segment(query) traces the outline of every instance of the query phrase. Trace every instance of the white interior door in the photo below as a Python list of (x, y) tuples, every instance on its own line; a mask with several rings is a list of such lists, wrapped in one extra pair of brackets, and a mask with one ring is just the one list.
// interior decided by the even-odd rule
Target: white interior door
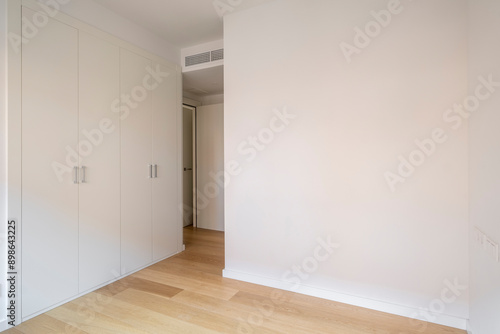
[(183, 226), (185, 227), (191, 225), (195, 226), (196, 218), (195, 210), (196, 203), (194, 195), (195, 183), (195, 149), (194, 145), (195, 123), (195, 108), (186, 106), (183, 106), (183, 183)]
[(157, 88), (152, 91), (153, 107), (153, 152), (154, 176), (152, 184), (152, 217), (153, 239), (153, 259), (158, 260), (173, 254), (178, 250), (178, 232), (180, 228), (178, 217), (180, 213), (178, 207), (178, 182), (177, 113), (178, 109), (177, 92), (177, 75), (175, 69), (158, 64), (153, 64), (153, 68), (163, 74)]
[[(27, 317), (78, 294), (78, 184), (73, 183), (73, 168), (78, 166), (77, 146), (78, 134), (78, 33), (76, 29), (47, 17), (48, 23), (44, 28), (39, 30), (36, 36), (23, 45), (22, 58), (22, 84), (23, 94), (22, 125), (22, 262), (22, 316)], [(23, 8), (23, 20), (34, 22), (34, 11)]]
[(197, 215), (198, 216), (197, 225), (200, 228), (224, 231), (224, 131), (224, 108), (223, 104), (212, 105), (202, 106), (197, 108), (197, 156), (197, 196), (198, 200)]
[(79, 137), (81, 161), (79, 215), (79, 291), (83, 292), (117, 277), (120, 273), (120, 144), (119, 115), (111, 110), (112, 102), (119, 98), (119, 48), (105, 41), (84, 32), (80, 32), (79, 41), (79, 85), (80, 99)]
[(145, 93), (144, 80), (152, 66), (151, 61), (127, 50), (122, 49), (120, 65), (121, 81), (121, 93), (122, 99), (120, 108), (121, 128), (121, 245), (121, 272), (125, 274), (146, 265), (152, 261), (152, 188), (149, 167), (152, 163), (152, 97), (150, 93)]

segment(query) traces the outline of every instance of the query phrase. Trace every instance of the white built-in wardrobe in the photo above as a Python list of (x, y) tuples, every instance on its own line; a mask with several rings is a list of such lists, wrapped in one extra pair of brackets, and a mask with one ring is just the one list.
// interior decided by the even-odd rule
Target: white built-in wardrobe
[[(26, 319), (62, 303), (181, 251), (182, 247), (182, 225), (180, 216), (178, 116), (181, 109), (180, 68), (60, 13), (53, 17), (44, 16), (49, 21), (32, 37), (29, 30), (23, 32), (26, 43), (22, 44), (22, 173), (22, 217), (21, 221), (22, 263), (22, 318)], [(40, 17), (34, 2), (22, 8), (23, 21), (36, 22)]]

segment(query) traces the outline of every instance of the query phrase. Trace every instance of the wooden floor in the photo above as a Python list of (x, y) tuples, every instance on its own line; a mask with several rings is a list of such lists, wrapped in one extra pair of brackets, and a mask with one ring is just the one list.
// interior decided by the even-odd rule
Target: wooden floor
[(221, 273), (224, 266), (224, 233), (188, 228), (185, 232), (186, 251), (126, 278), (39, 316), (5, 332), (6, 334), (85, 333), (192, 333), (196, 334), (209, 333), (278, 333), (405, 334), (425, 333), (430, 334), (464, 334), (464, 331), (418, 322), (401, 317), (274, 289), (222, 278)]

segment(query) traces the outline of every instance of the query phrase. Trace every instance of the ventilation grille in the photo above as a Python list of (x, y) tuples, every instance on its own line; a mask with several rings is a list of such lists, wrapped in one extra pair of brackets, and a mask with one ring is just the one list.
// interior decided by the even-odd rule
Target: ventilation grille
[(199, 54), (195, 55), (185, 57), (186, 67), (210, 62), (210, 52), (206, 52), (204, 53)]
[(211, 52), (211, 61), (216, 61), (225, 59), (224, 58), (224, 51), (223, 49), (219, 49)]
[(207, 63), (222, 60), (224, 59), (224, 50), (222, 49), (218, 49), (220, 50), (216, 50), (202, 53), (185, 57), (185, 65), (186, 67)]

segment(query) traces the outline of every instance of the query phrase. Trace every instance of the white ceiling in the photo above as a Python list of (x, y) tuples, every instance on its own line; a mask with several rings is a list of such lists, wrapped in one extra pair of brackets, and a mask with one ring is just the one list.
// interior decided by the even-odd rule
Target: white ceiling
[[(223, 22), (214, 6), (215, 0), (97, 0), (93, 1), (128, 19), (144, 27), (150, 31), (160, 36), (175, 46), (183, 48), (217, 40), (223, 39)], [(235, 11), (247, 9), (274, 0), (240, 0), (241, 4), (237, 6), (233, 6)], [(239, 1), (217, 0), (223, 3), (236, 3)]]
[(224, 91), (224, 85), (223, 78), (224, 74), (223, 69), (223, 65), (220, 66), (183, 73), (183, 90), (192, 94), (200, 96), (204, 96), (222, 94)]

